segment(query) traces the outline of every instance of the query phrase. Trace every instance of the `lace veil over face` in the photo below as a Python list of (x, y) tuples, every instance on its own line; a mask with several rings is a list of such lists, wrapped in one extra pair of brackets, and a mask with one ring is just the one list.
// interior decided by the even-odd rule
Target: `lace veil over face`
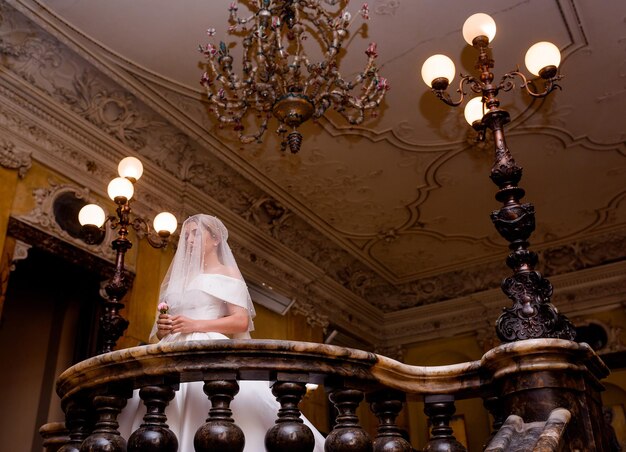
[[(161, 286), (159, 302), (165, 302), (172, 308), (185, 302), (185, 293), (196, 277), (202, 274), (218, 274), (241, 280), (245, 284), (232, 252), (227, 242), (228, 232), (222, 221), (212, 215), (198, 214), (190, 217), (183, 223), (179, 242), (176, 252)], [(247, 309), (250, 317), (249, 330), (253, 329), (252, 319), (256, 314), (249, 294), (246, 289), (247, 299)]]

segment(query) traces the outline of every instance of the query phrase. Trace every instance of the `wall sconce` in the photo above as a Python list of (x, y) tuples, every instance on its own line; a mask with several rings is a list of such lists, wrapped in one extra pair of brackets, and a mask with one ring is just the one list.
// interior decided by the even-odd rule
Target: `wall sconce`
[(475, 67), (480, 73), (478, 77), (462, 74), (458, 89), (459, 99), (454, 101), (446, 91), (455, 74), (455, 66), (451, 59), (444, 55), (434, 55), (427, 59), (422, 67), (422, 77), (437, 97), (450, 106), (459, 106), (467, 94), (463, 91), (465, 84), (478, 95), (467, 103), (464, 113), (467, 121), (479, 134), (479, 139), (484, 139), (486, 130), (490, 129), (493, 134), (495, 150), (495, 160), (490, 177), (499, 189), (495, 197), (504, 207), (491, 213), (491, 219), (500, 235), (510, 242), (507, 264), (513, 271), (513, 275), (505, 279), (502, 284), (503, 291), (514, 303), (513, 307), (505, 309), (496, 324), (496, 331), (500, 339), (505, 342), (534, 338), (559, 338), (571, 340), (575, 339), (575, 331), (570, 321), (551, 304), (552, 284), (534, 269), (538, 259), (537, 254), (529, 250), (529, 237), (535, 228), (534, 205), (520, 202), (525, 193), (518, 185), (522, 175), (522, 168), (517, 165), (506, 144), (503, 126), (510, 121), (509, 113), (499, 107), (498, 95), (500, 91), (509, 91), (515, 87), (513, 80), (517, 77), (522, 80), (521, 87), (532, 97), (545, 97), (558, 87), (556, 82), (563, 77), (557, 73), (561, 54), (554, 44), (543, 42), (533, 45), (526, 54), (525, 61), (530, 72), (543, 80), (544, 91), (535, 91), (532, 83), (518, 69), (504, 74), (498, 83), (494, 83), (494, 75), (490, 70), (495, 66), (488, 49), (496, 34), (496, 24), (488, 14), (478, 13), (468, 18), (463, 27), (463, 38), (479, 52), (478, 60)]
[(134, 184), (141, 176), (143, 172), (143, 164), (135, 157), (126, 157), (118, 165), (119, 176), (109, 183), (107, 192), (109, 196), (117, 205), (116, 215), (106, 215), (105, 210), (95, 204), (88, 204), (81, 209), (78, 216), (82, 229), (83, 240), (89, 244), (99, 243), (105, 233), (104, 225), (108, 222), (111, 228), (117, 230), (117, 238), (112, 241), (112, 247), (116, 254), (116, 260), (114, 273), (105, 288), (108, 297), (104, 304), (104, 312), (100, 319), (100, 337), (98, 353), (104, 353), (112, 351), (117, 341), (126, 329), (129, 322), (118, 313), (124, 306), (120, 301), (131, 287), (125, 274), (124, 263), (125, 254), (133, 246), (128, 237), (129, 226), (136, 231), (144, 233), (150, 245), (156, 248), (162, 248), (166, 246), (170, 236), (177, 229), (177, 220), (173, 214), (166, 212), (159, 213), (154, 219), (152, 228), (147, 221), (138, 217), (130, 220), (131, 210), (130, 201), (134, 193)]

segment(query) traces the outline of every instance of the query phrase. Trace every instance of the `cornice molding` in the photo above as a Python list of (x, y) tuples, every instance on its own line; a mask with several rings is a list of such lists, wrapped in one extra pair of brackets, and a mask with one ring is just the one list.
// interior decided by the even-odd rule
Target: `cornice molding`
[[(385, 335), (388, 345), (400, 345), (413, 344), (440, 338), (483, 331), (495, 331), (495, 321), (503, 307), (509, 306), (510, 302), (498, 288), (425, 306), (384, 314)], [(626, 304), (626, 261), (623, 261), (555, 276), (550, 278), (555, 290), (552, 302), (559, 310), (571, 318), (580, 317), (596, 312), (609, 310)]]

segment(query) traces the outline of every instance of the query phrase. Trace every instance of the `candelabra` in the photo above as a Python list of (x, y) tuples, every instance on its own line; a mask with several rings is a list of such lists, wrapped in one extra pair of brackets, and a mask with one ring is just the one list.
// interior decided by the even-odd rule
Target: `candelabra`
[(556, 82), (563, 77), (557, 73), (561, 54), (556, 46), (548, 42), (537, 43), (528, 50), (525, 59), (527, 69), (543, 81), (543, 91), (537, 91), (532, 83), (518, 69), (504, 74), (498, 83), (494, 83), (494, 75), (491, 71), (495, 61), (490, 57), (489, 46), (495, 36), (496, 28), (494, 20), (486, 14), (478, 13), (468, 18), (463, 27), (463, 38), (479, 52), (476, 68), (480, 73), (479, 78), (462, 74), (458, 89), (459, 99), (454, 101), (446, 91), (455, 74), (454, 62), (444, 55), (435, 55), (426, 60), (422, 68), (422, 77), (438, 98), (452, 106), (459, 106), (465, 98), (464, 86), (468, 86), (475, 93), (481, 95), (469, 101), (465, 109), (465, 118), (479, 133), (479, 139), (484, 139), (486, 129), (492, 130), (495, 148), (495, 161), (489, 176), (499, 189), (495, 198), (504, 204), (501, 209), (492, 212), (491, 219), (500, 235), (510, 242), (506, 263), (513, 271), (513, 275), (502, 281), (502, 290), (513, 302), (513, 306), (505, 309), (496, 323), (496, 330), (500, 339), (504, 342), (543, 337), (574, 339), (575, 331), (570, 321), (551, 304), (552, 284), (535, 269), (538, 259), (537, 254), (529, 249), (529, 238), (535, 228), (535, 213), (533, 204), (519, 202), (526, 192), (518, 186), (522, 176), (522, 168), (517, 165), (506, 144), (503, 126), (510, 121), (509, 113), (500, 108), (498, 97), (499, 91), (508, 91), (515, 87), (513, 80), (517, 77), (521, 80), (521, 86), (530, 95), (538, 98), (546, 96), (559, 86)]
[(117, 230), (117, 238), (113, 240), (111, 245), (116, 254), (114, 273), (105, 287), (107, 298), (104, 303), (104, 309), (99, 321), (99, 328), (98, 353), (105, 353), (111, 351), (115, 346), (118, 339), (128, 327), (128, 321), (118, 313), (124, 306), (121, 300), (130, 288), (130, 284), (124, 268), (125, 253), (133, 246), (128, 238), (129, 228), (145, 235), (150, 245), (156, 248), (161, 248), (167, 245), (169, 237), (177, 228), (177, 220), (171, 213), (165, 212), (160, 213), (154, 218), (152, 229), (147, 221), (139, 217), (131, 218), (131, 208), (130, 201), (134, 193), (134, 184), (141, 176), (143, 172), (143, 167), (140, 161), (133, 157), (127, 157), (120, 162), (118, 168), (119, 177), (114, 179), (109, 183), (107, 193), (117, 206), (115, 215), (106, 215), (104, 210), (96, 204), (88, 204), (79, 211), (79, 221), (82, 226), (82, 233), (83, 239), (86, 243), (93, 244), (101, 240), (105, 233), (104, 225), (109, 222), (111, 229)]
[[(379, 75), (374, 61), (377, 56), (376, 44), (372, 42), (364, 52), (368, 58), (364, 69), (351, 80), (344, 79), (338, 71), (340, 51), (353, 19), (351, 14), (343, 9), (348, 1), (333, 11), (326, 10), (318, 0), (257, 0), (248, 4), (253, 13), (245, 19), (239, 16), (236, 1), (230, 4), (230, 33), (242, 34), (242, 74), (238, 75), (232, 68), (233, 58), (227, 45), (223, 42), (202, 46), (198, 49), (207, 57), (206, 71), (200, 81), (206, 89), (210, 110), (222, 124), (232, 125), (242, 143), (260, 141), (273, 114), (280, 123), (277, 133), (282, 136), (281, 149), (285, 150), (288, 143), (291, 153), (298, 153), (303, 137), (296, 129), (309, 118), (320, 118), (331, 106), (353, 125), (361, 124), (368, 110), (374, 114), (389, 87), (387, 80)], [(261, 118), (257, 133), (244, 134), (247, 122), (243, 119), (249, 111)], [(364, 3), (357, 13), (364, 19), (369, 19), (368, 3)], [(211, 37), (216, 34), (215, 28), (209, 28), (206, 33)], [(313, 61), (309, 55), (322, 54), (319, 61)], [(337, 0), (324, 0), (331, 6), (338, 4)]]

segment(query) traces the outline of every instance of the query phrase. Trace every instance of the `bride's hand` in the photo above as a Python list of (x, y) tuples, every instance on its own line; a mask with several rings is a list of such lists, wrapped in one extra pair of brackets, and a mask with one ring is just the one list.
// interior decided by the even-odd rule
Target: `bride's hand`
[(171, 316), (171, 333), (189, 333), (198, 332), (196, 321), (185, 316), (181, 315)]
[(156, 324), (157, 324), (157, 331), (156, 336), (160, 339), (172, 332), (172, 322), (170, 314), (165, 314), (161, 313), (158, 317)]

